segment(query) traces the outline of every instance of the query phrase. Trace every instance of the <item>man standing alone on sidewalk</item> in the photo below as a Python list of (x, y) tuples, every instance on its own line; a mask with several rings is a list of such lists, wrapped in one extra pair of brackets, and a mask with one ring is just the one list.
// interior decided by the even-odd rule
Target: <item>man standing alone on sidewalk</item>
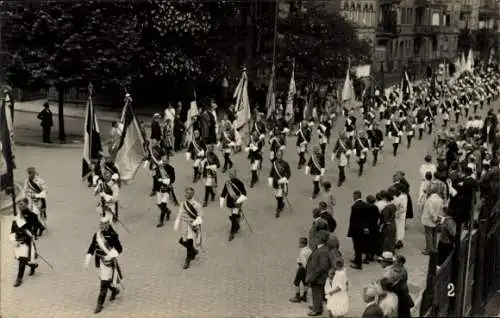
[(50, 110), (48, 101), (43, 104), (43, 109), (37, 116), (38, 119), (41, 120), (41, 124), (43, 135), (43, 142), (46, 143), (51, 143), (51, 129), (53, 125), (53, 116), (51, 111)]

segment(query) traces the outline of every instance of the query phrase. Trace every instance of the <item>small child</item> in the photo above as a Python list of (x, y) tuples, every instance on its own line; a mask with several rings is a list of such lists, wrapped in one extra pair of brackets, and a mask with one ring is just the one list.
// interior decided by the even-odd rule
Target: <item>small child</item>
[(322, 201), (326, 202), (328, 212), (333, 215), (334, 206), (336, 205), (336, 201), (332, 191), (332, 186), (330, 182), (324, 182), (323, 185), (324, 190), (323, 199)]
[[(296, 293), (294, 297), (289, 300), (294, 303), (298, 303), (302, 301), (307, 303), (307, 297), (308, 287), (305, 283), (306, 275), (306, 267), (308, 259), (312, 252), (308, 245), (308, 239), (305, 237), (301, 237), (299, 240), (299, 246), (300, 250), (298, 260), (297, 258), (298, 268), (295, 276), (294, 283)], [(300, 294), (300, 285), (301, 281), (303, 286), (303, 293), (301, 298)]]

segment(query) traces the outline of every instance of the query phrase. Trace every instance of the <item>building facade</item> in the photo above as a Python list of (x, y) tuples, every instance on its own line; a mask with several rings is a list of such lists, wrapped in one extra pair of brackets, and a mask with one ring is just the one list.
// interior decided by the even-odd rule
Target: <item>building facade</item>
[(375, 43), (376, 37), (377, 18), (378, 0), (347, 0), (345, 1), (341, 1), (340, 8), (341, 15), (343, 16), (355, 26), (359, 38), (368, 42), (372, 47)]

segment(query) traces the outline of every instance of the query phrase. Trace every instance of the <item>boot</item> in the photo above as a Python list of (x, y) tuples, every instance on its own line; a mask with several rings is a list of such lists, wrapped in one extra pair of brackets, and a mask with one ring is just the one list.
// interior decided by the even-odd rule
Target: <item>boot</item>
[(204, 200), (203, 207), (207, 207), (209, 198), (210, 196), (210, 187), (207, 187), (206, 185), (205, 189)]
[(186, 256), (185, 262), (183, 266), (183, 269), (188, 269), (190, 267), (190, 263), (191, 259), (187, 257)]
[(156, 227), (158, 228), (163, 227), (166, 215), (166, 211), (164, 207), (163, 208), (163, 204), (161, 204), (160, 207), (160, 211), (161, 211), (160, 215), (159, 222)]
[(30, 269), (28, 276), (29, 274), (29, 276), (33, 276), (35, 273), (35, 271), (38, 266), (38, 264), (31, 264), (29, 265)]
[(111, 295), (109, 299), (109, 301), (113, 301), (115, 300), (117, 295), (121, 292), (120, 291), (118, 288), (114, 287), (111, 290)]
[(295, 303), (300, 303), (302, 300), (302, 298), (301, 298), (299, 293), (296, 293), (294, 297), (290, 299), (289, 298), (290, 302)]
[(302, 298), (301, 296), (301, 301), (304, 302), (308, 303), (307, 302), (307, 293), (303, 293)]
[(230, 232), (229, 235), (228, 241), (232, 241), (234, 238), (234, 233)]
[(102, 304), (98, 304), (95, 309), (94, 312), (94, 314), (98, 314), (99, 313), (103, 310), (103, 306)]
[(13, 286), (14, 287), (18, 287), (22, 284), (23, 280), (19, 278), (17, 278)]

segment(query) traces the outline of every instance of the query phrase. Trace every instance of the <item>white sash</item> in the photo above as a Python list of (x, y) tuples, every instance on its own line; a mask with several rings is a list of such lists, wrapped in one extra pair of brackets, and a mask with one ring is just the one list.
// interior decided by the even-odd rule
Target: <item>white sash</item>
[(102, 251), (107, 255), (111, 254), (110, 253), (110, 249), (107, 246), (105, 242), (104, 236), (103, 235), (101, 231), (98, 231), (96, 234), (96, 241)]
[(317, 160), (316, 155), (314, 152), (311, 157), (313, 163), (316, 167), (317, 169), (321, 171), (322, 167), (320, 166), (318, 161)]
[(278, 180), (282, 179), (283, 177), (280, 173), (278, 169), (277, 170), (276, 161), (273, 161), (273, 167), (276, 172), (277, 176), (278, 176)]

